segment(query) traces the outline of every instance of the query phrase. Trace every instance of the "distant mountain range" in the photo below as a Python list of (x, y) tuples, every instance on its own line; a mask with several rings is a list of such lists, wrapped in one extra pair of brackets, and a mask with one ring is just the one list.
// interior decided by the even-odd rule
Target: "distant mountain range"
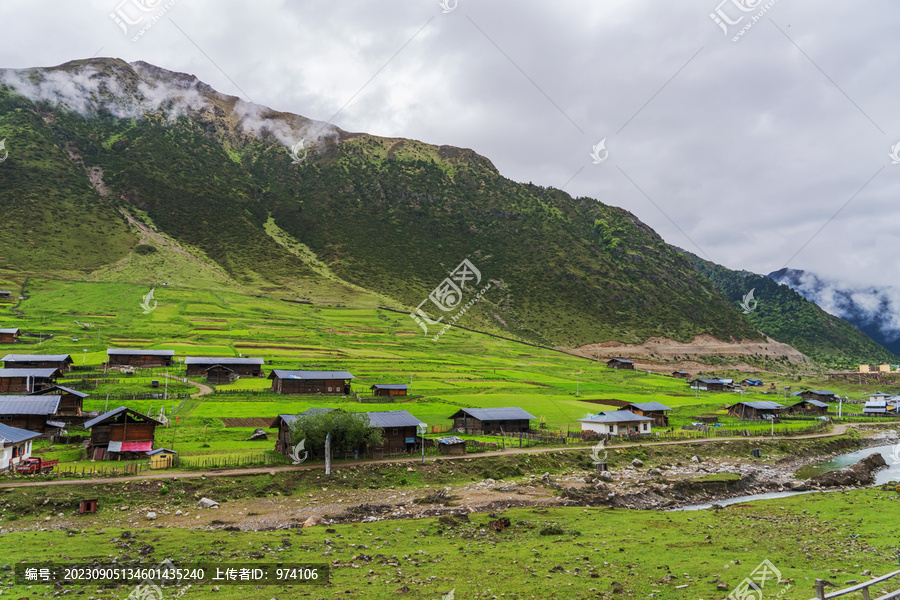
[(767, 276), (777, 282), (791, 287), (809, 301), (814, 302), (826, 312), (842, 318), (856, 326), (874, 340), (895, 354), (900, 355), (900, 289), (889, 286), (880, 288), (872, 287), (860, 287), (820, 277), (813, 273), (801, 270), (785, 268), (771, 273)]

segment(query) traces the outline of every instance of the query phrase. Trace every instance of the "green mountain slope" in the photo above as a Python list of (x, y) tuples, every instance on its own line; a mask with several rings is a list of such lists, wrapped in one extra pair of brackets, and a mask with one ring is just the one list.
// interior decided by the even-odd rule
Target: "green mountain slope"
[[(686, 341), (703, 332), (724, 340), (758, 339), (758, 331), (678, 252), (629, 212), (586, 198), (574, 199), (561, 191), (517, 183), (502, 177), (488, 160), (469, 150), (351, 133), (219, 94), (191, 76), (107, 58), (70, 62), (57, 68), (0, 72), (0, 137), (7, 137), (10, 159), (0, 166), (0, 186), (28, 199), (15, 219), (0, 223), (1, 264), (22, 271), (80, 270), (87, 279), (117, 280), (139, 274), (144, 263), (133, 258), (142, 245), (170, 253), (167, 240), (209, 267), (208, 282), (224, 276), (251, 291), (295, 298), (351, 302), (369, 292), (381, 303), (417, 307), (463, 259), (469, 259), (491, 287), (461, 320), (463, 324), (543, 343), (569, 347), (600, 341), (640, 342), (653, 335)], [(19, 230), (49, 211), (63, 214), (38, 242), (41, 256), (14, 251)], [(152, 239), (126, 225), (117, 208), (135, 217), (159, 237)], [(72, 261), (73, 238), (95, 249)], [(294, 162), (287, 149), (303, 139), (304, 147)], [(153, 277), (165, 277), (165, 262), (154, 261)], [(435, 318), (440, 312), (428, 301), (423, 308)]]
[(696, 267), (697, 271), (705, 276), (726, 296), (737, 305), (741, 304), (747, 294), (753, 291), (753, 300), (746, 303), (747, 308), (754, 308), (746, 317), (761, 331), (777, 341), (789, 344), (821, 364), (838, 368), (855, 368), (860, 363), (897, 363), (900, 359), (850, 323), (826, 312), (814, 303), (807, 300), (788, 286), (779, 284), (767, 277), (744, 271), (734, 271), (700, 258), (687, 251), (683, 251)]

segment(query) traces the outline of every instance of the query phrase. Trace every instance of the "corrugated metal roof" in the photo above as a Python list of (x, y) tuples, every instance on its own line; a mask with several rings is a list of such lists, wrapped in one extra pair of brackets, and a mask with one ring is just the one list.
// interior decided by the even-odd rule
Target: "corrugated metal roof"
[(371, 387), (377, 389), (396, 390), (409, 390), (408, 385), (404, 384), (375, 384)]
[(160, 424), (157, 420), (142, 414), (138, 412), (123, 406), (122, 406), (100, 415), (99, 416), (84, 423), (83, 425), (85, 429), (89, 429), (94, 426), (106, 420), (116, 416), (124, 411), (127, 411), (137, 416)]
[(67, 354), (53, 355), (31, 355), (9, 354), (0, 359), (0, 361), (24, 362), (25, 361), (46, 361), (61, 362), (65, 361), (72, 362), (71, 355)]
[(151, 456), (159, 454), (164, 452), (172, 454), (177, 454), (177, 452), (176, 451), (164, 448), (158, 448), (151, 451), (146, 452), (147, 455)]
[(31, 393), (31, 395), (43, 395), (58, 390), (63, 392), (69, 394), (77, 396), (81, 398), (85, 398), (89, 396), (89, 394), (82, 392), (66, 387), (58, 385), (54, 385), (45, 389)]
[(536, 417), (518, 407), (503, 407), (499, 408), (469, 408), (461, 409), (448, 418), (455, 418), (462, 413), (467, 414), (476, 419), (483, 421), (515, 420), (536, 419)]
[(381, 428), (398, 427), (418, 426), (421, 421), (405, 410), (392, 411), (372, 412), (363, 413), (369, 417), (370, 425)]
[(353, 375), (346, 371), (318, 371), (296, 370), (286, 370), (274, 369), (269, 378), (277, 377), (281, 379), (319, 380), (356, 379)]
[(629, 406), (632, 406), (641, 410), (650, 411), (667, 411), (672, 409), (658, 402), (647, 402), (645, 403), (630, 403)]
[(0, 329), (0, 333), (1, 333), (8, 334), (6, 333), (13, 334), (17, 333), (21, 330), (18, 328), (7, 328), (3, 329)]
[(613, 358), (606, 362), (618, 362), (622, 363), (633, 364), (633, 361), (625, 359), (617, 358)]
[(865, 408), (885, 408), (888, 403), (884, 400), (870, 400), (865, 403)]
[(732, 406), (736, 406), (743, 405), (748, 406), (758, 410), (771, 410), (785, 408), (785, 406), (776, 402), (772, 401), (747, 401), (743, 402), (739, 402)]
[(161, 350), (139, 349), (115, 349), (111, 348), (107, 350), (107, 355), (135, 355), (158, 356), (174, 356), (174, 350)]
[(635, 414), (630, 411), (621, 410), (615, 411), (604, 411), (588, 418), (578, 419), (579, 422), (606, 423), (653, 421), (652, 417), (647, 417)]
[(836, 395), (832, 392), (827, 390), (814, 390), (809, 392), (809, 393), (819, 395), (832, 396)]
[(59, 371), (58, 369), (52, 368), (4, 368), (0, 370), (0, 377), (34, 377), (49, 378)]
[(66, 423), (64, 422), (58, 421), (48, 420), (47, 419), (46, 424), (51, 427), (62, 428), (66, 427)]
[(51, 396), (43, 396), (37, 397), (30, 395), (10, 395), (8, 396), (0, 396), (0, 414), (5, 415), (54, 415), (58, 410), (61, 397), (59, 395)]
[(715, 379), (695, 379), (689, 382), (690, 383), (698, 382), (707, 384), (714, 383), (724, 384), (726, 382), (725, 381), (717, 378)]
[(818, 400), (814, 399), (807, 399), (809, 400), (804, 400), (792, 406), (797, 406), (801, 404), (808, 404), (819, 407), (828, 407), (828, 404)]
[(264, 364), (264, 359), (260, 358), (217, 357), (186, 357), (183, 362), (187, 365), (199, 364), (204, 365), (226, 365), (237, 364), (260, 365)]
[(0, 423), (0, 442), (12, 444), (25, 441), (39, 437), (41, 434), (39, 433), (13, 427)]

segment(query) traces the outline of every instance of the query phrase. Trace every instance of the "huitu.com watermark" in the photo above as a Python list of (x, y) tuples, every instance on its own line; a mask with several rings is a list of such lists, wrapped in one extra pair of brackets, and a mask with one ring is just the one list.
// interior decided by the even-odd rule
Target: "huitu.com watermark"
[[(769, 584), (769, 591), (775, 590), (772, 582), (777, 585), (783, 580), (780, 571), (770, 560), (766, 559), (756, 567), (750, 576), (741, 581), (730, 593), (726, 600), (763, 600), (765, 587)], [(791, 584), (787, 583), (778, 592), (767, 596), (780, 599), (791, 588)]]
[[(481, 281), (482, 277), (480, 271), (466, 258), (425, 298), (410, 315), (416, 323), (422, 327), (427, 337), (429, 333), (429, 325), (442, 327), (438, 333), (432, 337), (436, 341), (476, 303), (481, 299), (485, 292), (491, 288), (490, 283), (473, 295), (474, 289)], [(441, 312), (447, 313), (435, 319), (431, 318), (422, 307), (429, 301)], [(468, 295), (471, 299), (463, 305), (463, 300)]]
[(122, 0), (109, 15), (116, 25), (123, 31), (126, 36), (131, 36), (131, 41), (136, 42), (174, 6), (178, 0), (169, 0), (163, 4), (162, 0)]
[(725, 36), (732, 35), (731, 42), (738, 42), (751, 27), (756, 23), (776, 4), (777, 0), (769, 0), (763, 4), (763, 0), (722, 0), (716, 7), (714, 11), (709, 15), (713, 22), (721, 28)]

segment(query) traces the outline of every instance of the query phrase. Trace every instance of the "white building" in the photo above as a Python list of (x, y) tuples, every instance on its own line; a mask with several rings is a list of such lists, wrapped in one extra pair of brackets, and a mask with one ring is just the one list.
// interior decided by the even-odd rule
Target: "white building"
[(582, 426), (582, 432), (586, 431), (614, 436), (640, 434), (650, 434), (653, 422), (653, 418), (638, 415), (630, 411), (620, 410), (616, 411), (603, 411), (594, 416), (578, 420)]
[(0, 472), (5, 471), (10, 468), (14, 468), (22, 460), (31, 456), (32, 444), (32, 440), (40, 436), (40, 433), (30, 431), (13, 427), (0, 423)]

